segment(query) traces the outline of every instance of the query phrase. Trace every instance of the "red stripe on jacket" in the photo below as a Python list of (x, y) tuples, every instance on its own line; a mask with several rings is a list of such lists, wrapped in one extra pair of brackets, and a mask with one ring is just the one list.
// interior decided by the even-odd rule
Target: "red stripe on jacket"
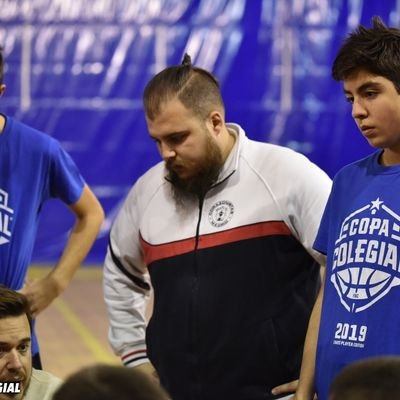
[[(272, 221), (268, 222), (264, 222), (243, 226), (220, 232), (212, 233), (199, 236), (198, 245), (198, 249), (203, 249), (226, 244), (253, 238), (280, 235), (291, 235), (291, 232), (285, 223), (281, 221)], [(195, 245), (196, 241), (195, 237), (177, 241), (155, 245), (150, 244), (140, 237), (140, 241), (144, 254), (145, 263), (148, 265), (155, 261), (191, 252), (195, 249)]]

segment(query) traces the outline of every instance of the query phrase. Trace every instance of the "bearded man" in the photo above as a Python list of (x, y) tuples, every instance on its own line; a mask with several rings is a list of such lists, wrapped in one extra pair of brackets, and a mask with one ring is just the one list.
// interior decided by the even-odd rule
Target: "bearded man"
[[(311, 249), (330, 188), (331, 182), (327, 175), (305, 157), (289, 149), (249, 140), (239, 125), (225, 122), (225, 111), (218, 82), (210, 72), (192, 65), (187, 54), (181, 65), (169, 67), (158, 73), (147, 85), (144, 92), (144, 107), (149, 133), (157, 145), (163, 160), (140, 177), (131, 190), (112, 227), (104, 271), (104, 291), (110, 322), (109, 339), (113, 348), (125, 365), (143, 370), (150, 376), (156, 375), (174, 400), (250, 400), (273, 399), (282, 394), (283, 388), (293, 391), (298, 377), (307, 325), (319, 283), (319, 264), (325, 261)], [(144, 314), (146, 299), (152, 286), (154, 290), (154, 310), (148, 325)]]

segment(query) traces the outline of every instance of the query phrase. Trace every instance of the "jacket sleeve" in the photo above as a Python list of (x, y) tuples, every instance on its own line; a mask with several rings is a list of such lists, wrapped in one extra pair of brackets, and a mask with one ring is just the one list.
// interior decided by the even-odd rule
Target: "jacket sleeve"
[(104, 294), (109, 320), (109, 341), (116, 355), (120, 356), (124, 365), (131, 366), (136, 366), (148, 361), (145, 340), (146, 320), (145, 315), (146, 301), (150, 293), (150, 286), (147, 268), (144, 262), (139, 241), (139, 217), (137, 191), (135, 185), (128, 195), (112, 227), (105, 261), (103, 282)]
[(291, 183), (287, 188), (292, 192), (286, 197), (288, 201), (286, 205), (286, 215), (288, 216), (290, 229), (308, 252), (320, 265), (324, 265), (326, 261), (325, 256), (313, 249), (313, 245), (318, 231), (323, 213), (331, 190), (332, 182), (325, 172), (302, 155), (298, 155), (290, 165), (292, 177)]
[(294, 236), (302, 245), (309, 254), (321, 265), (325, 265), (326, 261), (325, 256), (312, 248), (316, 237), (324, 210), (331, 190), (332, 182), (328, 175), (315, 164), (310, 161), (306, 156), (287, 148), (277, 147), (271, 147), (268, 156), (268, 169), (266, 175), (265, 173), (267, 184), (273, 194), (277, 206), (280, 210), (282, 218), (288, 226)]

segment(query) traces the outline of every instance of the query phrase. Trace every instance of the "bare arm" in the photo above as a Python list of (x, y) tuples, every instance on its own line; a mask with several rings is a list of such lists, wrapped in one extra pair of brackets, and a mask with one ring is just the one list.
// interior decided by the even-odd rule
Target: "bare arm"
[[(314, 375), (316, 347), (318, 335), (321, 307), (323, 295), (324, 278), (325, 272), (325, 267), (321, 266), (321, 279), (322, 283), (311, 314), (305, 341), (302, 364), (300, 375), (300, 380), (291, 381), (273, 388), (272, 394), (277, 395), (283, 395), (294, 392), (299, 393), (299, 389), (302, 394), (306, 387), (307, 388), (312, 387), (312, 392), (314, 392)], [(308, 400), (313, 398), (313, 396), (309, 397), (304, 397), (305, 395), (296, 394), (296, 396), (290, 399), (295, 400)]]
[(63, 252), (61, 257), (55, 267), (44, 278), (28, 282), (21, 290), (28, 298), (33, 316), (35, 316), (47, 307), (56, 297), (60, 295), (69, 284), (74, 274), (88, 253), (96, 237), (104, 218), (104, 212), (99, 202), (96, 197), (86, 184), (78, 201), (69, 207), (76, 217), (76, 221)]
[[(315, 364), (317, 344), (320, 321), (322, 303), (323, 297), (324, 279), (322, 279), (322, 284), (313, 309), (310, 319), (305, 342), (299, 382), (297, 390), (293, 400), (312, 400), (315, 395)], [(323, 278), (325, 278), (325, 270), (324, 274)]]

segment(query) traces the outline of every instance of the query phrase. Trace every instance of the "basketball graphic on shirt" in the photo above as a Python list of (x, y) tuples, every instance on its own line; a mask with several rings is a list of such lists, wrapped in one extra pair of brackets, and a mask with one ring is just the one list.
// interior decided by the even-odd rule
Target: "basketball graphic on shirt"
[(340, 298), (341, 302), (349, 312), (360, 312), (370, 307), (389, 293), (393, 287), (400, 285), (400, 217), (387, 206), (379, 198), (353, 212), (343, 220), (338, 238), (335, 243), (332, 270), (330, 278)]
[(343, 296), (347, 299), (347, 303), (353, 304), (351, 303), (369, 302), (379, 298), (381, 294), (383, 295), (391, 287), (394, 277), (389, 273), (372, 269), (368, 267), (354, 267), (337, 272), (336, 277), (336, 281), (340, 288)]

